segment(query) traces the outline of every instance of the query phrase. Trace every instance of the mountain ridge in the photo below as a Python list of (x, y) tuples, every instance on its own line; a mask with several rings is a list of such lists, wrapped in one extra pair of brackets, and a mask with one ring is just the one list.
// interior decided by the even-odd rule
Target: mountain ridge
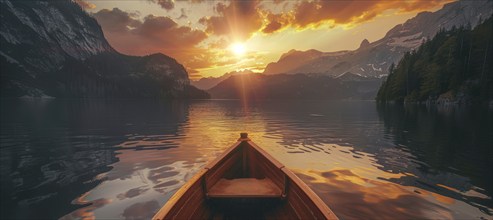
[(159, 97), (172, 99), (193, 97), (206, 98), (207, 94), (190, 85), (188, 74), (183, 66), (174, 59), (163, 54), (154, 54), (140, 57), (121, 54), (112, 48), (105, 38), (100, 26), (95, 19), (90, 16), (78, 5), (74, 2), (69, 0), (59, 1), (14, 1), (6, 0), (0, 2), (2, 12), (1, 19), (0, 42), (2, 46), (0, 50), (0, 61), (2, 65), (1, 97), (37, 97), (82, 98), (93, 97), (97, 98), (124, 97)]
[(354, 76), (349, 74), (340, 78), (322, 75), (292, 74), (277, 74), (273, 75), (257, 74), (244, 74), (242, 75), (234, 75), (224, 80), (217, 85), (207, 91), (211, 94), (212, 98), (219, 99), (239, 99), (253, 101), (274, 99), (278, 100), (287, 99), (317, 100), (324, 99), (373, 100), (376, 93), (376, 89), (381, 83), (381, 79), (361, 77), (357, 80), (346, 78)]
[(208, 77), (202, 78), (198, 80), (191, 80), (190, 83), (194, 86), (200, 89), (205, 90), (211, 89), (211, 88), (215, 86), (222, 81), (230, 77), (230, 76), (244, 74), (253, 74), (254, 72), (250, 70), (246, 69), (244, 70), (228, 72), (218, 77)]
[[(448, 30), (454, 26), (465, 26), (469, 24), (473, 27), (477, 25), (481, 19), (489, 17), (493, 12), (493, 1), (483, 0), (479, 1), (459, 1), (446, 4), (440, 10), (433, 12), (423, 12), (401, 24), (397, 25), (389, 30), (383, 38), (368, 44), (362, 42), (358, 49), (351, 51), (321, 52), (317, 57), (313, 58), (310, 54), (305, 52), (306, 58), (298, 56), (296, 66), (288, 58), (291, 56), (289, 52), (281, 55), (280, 60), (268, 64), (263, 73), (266, 74), (277, 74), (282, 73), (293, 74), (298, 73), (319, 74), (336, 76), (348, 72), (358, 75), (374, 77), (385, 77), (388, 73), (388, 68), (391, 63), (397, 63), (406, 52), (416, 49), (427, 39), (431, 39), (440, 29), (444, 29)], [(302, 51), (297, 54), (305, 53)]]

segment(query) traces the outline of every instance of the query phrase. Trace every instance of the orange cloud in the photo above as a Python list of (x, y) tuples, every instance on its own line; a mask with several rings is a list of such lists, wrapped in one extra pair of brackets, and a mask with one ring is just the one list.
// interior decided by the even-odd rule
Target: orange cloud
[(232, 0), (228, 6), (223, 3), (218, 3), (215, 8), (215, 9), (219, 16), (203, 17), (198, 21), (206, 26), (206, 32), (217, 35), (229, 35), (235, 40), (243, 41), (249, 38), (251, 34), (259, 30), (263, 26), (262, 17), (259, 8), (259, 1), (257, 0), (248, 1), (242, 0)]
[(317, 25), (322, 22), (329, 20), (331, 20), (337, 23), (342, 24), (351, 22), (353, 18), (359, 16), (364, 13), (368, 11), (371, 7), (375, 5), (375, 1), (315, 1), (311, 2), (302, 2), (295, 7), (293, 20), (293, 24), (299, 27), (305, 27), (309, 25)]
[[(397, 12), (406, 12), (427, 10), (441, 5), (451, 0), (411, 0), (407, 1), (387, 0), (364, 1), (358, 0), (339, 0), (329, 1), (317, 0), (296, 2), (279, 0), (268, 2), (262, 2), (258, 0), (231, 0), (214, 3), (215, 16), (202, 16), (197, 22), (204, 25), (204, 30), (193, 29), (187, 26), (181, 26), (170, 17), (149, 15), (142, 19), (139, 15), (123, 11), (117, 8), (111, 10), (105, 9), (93, 14), (101, 25), (106, 37), (113, 47), (123, 53), (135, 55), (143, 55), (160, 52), (175, 58), (186, 66), (190, 72), (194, 72), (198, 69), (232, 65), (237, 61), (224, 52), (233, 41), (246, 41), (255, 33), (269, 34), (281, 31), (290, 27), (300, 30), (319, 27), (323, 24), (336, 25), (352, 25), (362, 23), (370, 20), (389, 10)], [(176, 0), (145, 0), (158, 4), (166, 10), (179, 10), (175, 6)], [(180, 15), (177, 20), (189, 17), (182, 8)], [(187, 0), (191, 3), (210, 4), (202, 0)], [(75, 0), (82, 8), (91, 6), (84, 6), (85, 0)]]
[(284, 27), (285, 27), (290, 23), (290, 19), (289, 15), (285, 14), (267, 14), (267, 18), (268, 22), (261, 31), (267, 34), (279, 31)]
[(205, 66), (193, 65), (195, 63), (200, 63), (196, 61), (197, 54), (203, 54), (208, 51), (197, 46), (208, 37), (203, 31), (191, 29), (190, 27), (180, 26), (174, 21), (168, 17), (149, 15), (141, 21), (134, 15), (130, 13), (122, 11), (117, 8), (111, 10), (103, 9), (93, 15), (102, 27), (105, 36), (113, 47), (122, 53), (134, 55), (146, 55), (152, 53), (163, 53), (176, 59), (190, 68), (202, 68)]
[[(387, 10), (396, 10), (400, 12), (409, 12), (414, 11), (427, 10), (451, 1), (452, 0), (427, 0), (401, 1), (385, 0), (363, 1), (359, 0), (331, 1), (320, 0), (308, 1), (301, 1), (293, 4), (287, 9), (283, 8), (282, 12), (274, 13), (265, 7), (265, 3), (261, 4), (258, 0), (249, 1), (239, 0), (231, 0), (228, 4), (222, 3), (218, 3), (215, 8), (217, 16), (204, 17), (199, 20), (200, 23), (206, 26), (206, 32), (212, 34), (229, 36), (238, 40), (243, 40), (247, 39), (254, 33), (259, 31), (267, 34), (279, 31), (287, 27), (294, 27), (298, 29), (304, 29), (310, 27), (316, 27), (322, 24), (327, 23), (338, 25), (352, 25), (371, 20)], [(277, 5), (283, 1), (274, 1), (272, 7), (282, 7)]]
[(370, 20), (381, 14), (387, 10), (397, 10), (401, 12), (407, 12), (425, 10), (430, 9), (450, 1), (451, 0), (426, 0), (404, 1), (391, 1), (387, 0), (363, 1), (356, 0), (336, 1), (326, 1), (318, 0), (316, 1), (304, 1), (294, 5), (293, 12), (289, 14), (289, 23), (285, 23), (284, 25), (288, 25), (303, 29), (310, 26), (317, 26), (323, 23), (346, 24), (356, 24)]
[(399, 9), (402, 12), (409, 12), (416, 11), (427, 10), (446, 3), (454, 1), (455, 0), (417, 0), (415, 1), (395, 1), (397, 2), (389, 1), (387, 2), (383, 1), (386, 3), (387, 7), (391, 7)]

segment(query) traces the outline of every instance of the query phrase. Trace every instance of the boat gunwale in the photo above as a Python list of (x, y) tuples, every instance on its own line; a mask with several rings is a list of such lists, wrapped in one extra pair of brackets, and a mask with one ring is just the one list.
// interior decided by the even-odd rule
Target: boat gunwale
[(221, 155), (217, 157), (213, 160), (209, 162), (201, 169), (181, 187), (173, 195), (158, 212), (154, 215), (152, 219), (159, 220), (165, 219), (167, 215), (176, 204), (189, 189), (193, 185), (199, 181), (202, 181), (202, 177), (204, 177), (210, 169), (216, 165), (235, 149), (244, 141), (240, 139), (224, 151)]
[(331, 219), (338, 220), (339, 218), (332, 211), (311, 188), (306, 185), (299, 177), (284, 165), (260, 147), (254, 143), (248, 138), (240, 138), (237, 142), (233, 144), (220, 155), (208, 163), (197, 173), (190, 179), (177, 191), (173, 195), (158, 212), (154, 215), (153, 220), (160, 220), (165, 219), (168, 214), (176, 204), (190, 188), (193, 185), (200, 181), (204, 181), (203, 179), (209, 170), (220, 163), (223, 160), (233, 151), (244, 142), (245, 142), (253, 148), (283, 172), (287, 178), (300, 188), (321, 212), (326, 219)]
[(269, 160), (274, 163), (277, 167), (281, 169), (282, 172), (286, 174), (289, 179), (294, 182), (294, 184), (299, 186), (300, 188), (308, 197), (314, 204), (322, 213), (326, 219), (339, 219), (326, 204), (326, 203), (322, 201), (320, 197), (294, 173), (284, 165), (274, 158), (264, 150), (254, 143), (249, 140), (247, 142), (260, 153)]
[(152, 219), (155, 220), (160, 220), (164, 219), (176, 204), (190, 188), (193, 185), (198, 181), (201, 181), (202, 177), (207, 173), (208, 169), (202, 169), (197, 173), (182, 186), (180, 187), (178, 191), (176, 191), (159, 211), (154, 215)]

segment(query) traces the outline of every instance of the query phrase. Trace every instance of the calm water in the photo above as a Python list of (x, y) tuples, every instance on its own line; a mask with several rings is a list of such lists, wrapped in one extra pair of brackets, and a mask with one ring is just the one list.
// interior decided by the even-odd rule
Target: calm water
[(286, 101), (247, 103), (236, 101), (159, 102), (153, 101), (101, 101), (19, 100), (1, 102), (1, 153), (0, 163), (2, 218), (34, 218), (45, 217), (50, 219), (97, 218), (102, 219), (149, 218), (163, 205), (170, 196), (209, 160), (214, 158), (236, 141), (240, 132), (247, 131), (251, 139), (298, 174), (333, 210), (340, 218), (389, 219), (431, 218), (436, 219), (491, 219), (493, 214), (493, 111), (476, 108), (427, 108), (423, 106), (378, 106), (373, 102), (342, 102), (326, 101), (302, 102)]

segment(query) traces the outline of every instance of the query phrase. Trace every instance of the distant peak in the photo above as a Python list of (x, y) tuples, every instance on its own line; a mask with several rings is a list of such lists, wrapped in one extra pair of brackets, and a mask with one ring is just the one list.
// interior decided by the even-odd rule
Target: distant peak
[(360, 44), (359, 49), (363, 49), (368, 47), (370, 44), (370, 42), (366, 39), (364, 39)]
[(147, 55), (147, 57), (154, 58), (168, 58), (170, 57), (162, 53), (154, 53), (152, 54)]
[(305, 51), (301, 51), (293, 49), (291, 49), (286, 53), (282, 54), (280, 59), (287, 58), (285, 57), (292, 56), (317, 56), (321, 54), (323, 54), (324, 53), (315, 49), (310, 49)]

